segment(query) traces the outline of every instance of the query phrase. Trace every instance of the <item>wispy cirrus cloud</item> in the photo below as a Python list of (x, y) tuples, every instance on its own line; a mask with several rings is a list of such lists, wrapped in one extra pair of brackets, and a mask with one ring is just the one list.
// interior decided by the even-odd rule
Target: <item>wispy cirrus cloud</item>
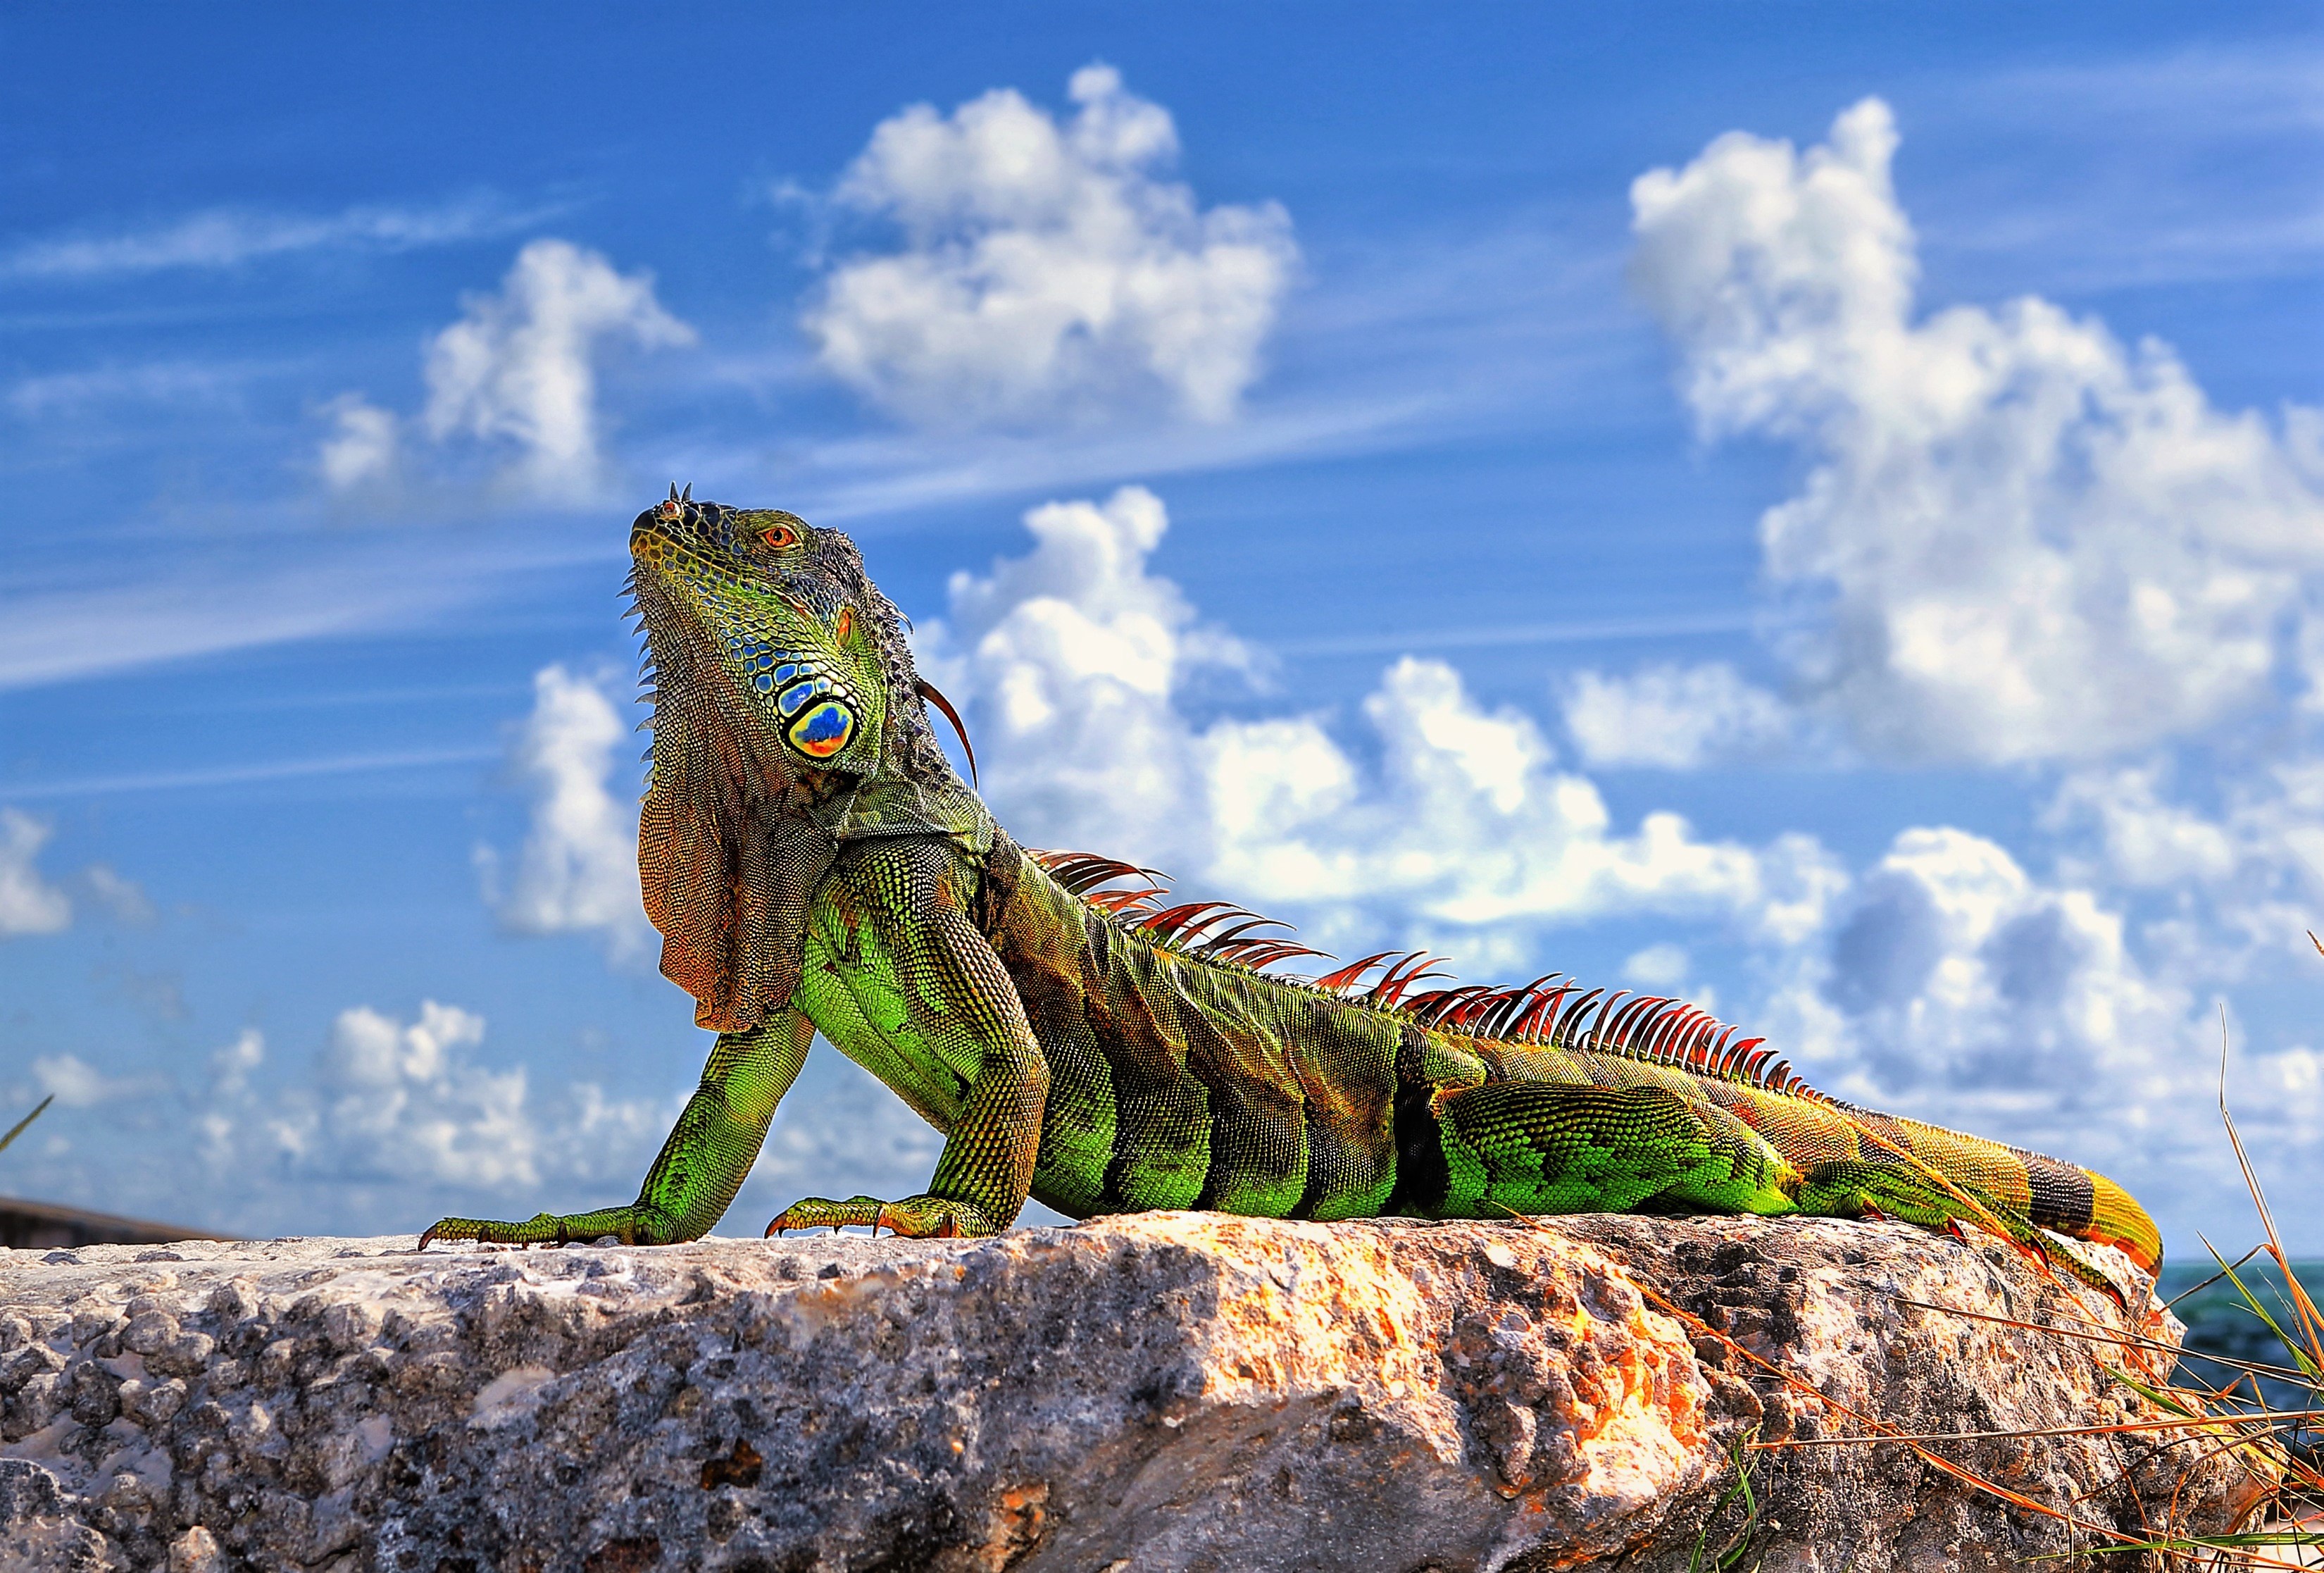
[(2190, 121), (2203, 136), (2324, 134), (2324, 50), (2192, 47), (2161, 54), (2133, 54), (2090, 62), (2057, 61), (1993, 73), (1961, 86), (1960, 95), (1976, 112), (2087, 127), (2094, 136), (2116, 137), (2144, 131), (2143, 116), (2183, 126)]
[[(482, 763), (499, 756), (495, 750), (478, 747), (366, 752), (23, 782), (7, 787), (10, 797), (29, 800), (66, 799), (141, 792), (177, 792), (338, 775), (379, 776), (386, 773)], [(143, 904), (143, 898), (133, 884), (98, 865), (86, 874), (102, 899), (124, 921), (138, 921), (133, 902)]]
[(403, 251), (491, 238), (521, 231), (573, 210), (571, 200), (517, 206), (493, 195), (474, 195), (429, 207), (356, 205), (326, 216), (239, 208), (215, 208), (153, 226), (100, 233), (56, 236), (26, 241), (0, 254), (0, 280), (95, 281), (180, 270), (225, 269), (296, 254), (329, 250)]
[(24, 378), (7, 388), (4, 400), (13, 413), (28, 420), (78, 416), (96, 407), (124, 404), (216, 406), (238, 401), (254, 380), (281, 369), (280, 364), (252, 361), (213, 362), (165, 360), (39, 375)]
[(1895, 83), (1904, 122), (1947, 147), (1915, 169), (1931, 226), (1923, 247), (1946, 293), (1982, 295), (1997, 288), (2064, 293), (2310, 277), (2324, 256), (2324, 197), (2311, 173), (2324, 150), (2324, 52), (2276, 38), (2264, 45), (2209, 43), (2157, 52), (2129, 51), (1996, 70), (1940, 70), (1932, 81)]
[(539, 571), (576, 558), (512, 532), (505, 543), (439, 540), (433, 556), (416, 555), (396, 539), (375, 534), (327, 538), (291, 555), (280, 550), (281, 537), (262, 533), (244, 541), (206, 541), (199, 555), (146, 543), (131, 562), (74, 563), (67, 569), (36, 563), (0, 579), (9, 615), (0, 620), (0, 693), (235, 651), (429, 625), (491, 592), (505, 575)]
[[(1128, 473), (1157, 477), (1245, 468), (1299, 458), (1417, 448), (1441, 436), (1459, 415), (1433, 395), (1395, 391), (1338, 399), (1286, 401), (1247, 412), (1233, 422), (1203, 425), (1188, 422), (1161, 429), (1020, 435), (874, 437), (835, 440), (771, 459), (763, 449), (698, 453), (703, 467), (779, 486), (811, 519), (832, 523), (903, 514), (928, 506), (1099, 485)], [(697, 473), (682, 462), (679, 473)]]
[(388, 587), (363, 584), (356, 576), (324, 572), (285, 573), (261, 601), (248, 598), (247, 587), (188, 582), (155, 582), (58, 593), (23, 600), (0, 631), (0, 689), (26, 688), (227, 651), (345, 634), (416, 619), (441, 597), (413, 583), (405, 597)]

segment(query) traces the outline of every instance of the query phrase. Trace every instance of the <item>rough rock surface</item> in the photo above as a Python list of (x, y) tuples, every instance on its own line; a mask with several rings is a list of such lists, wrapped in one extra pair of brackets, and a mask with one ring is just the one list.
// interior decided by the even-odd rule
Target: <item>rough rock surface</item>
[[(644, 1568), (1151, 1570), (1673, 1568), (1743, 1541), (1766, 1569), (2008, 1568), (2097, 1538), (1965, 1486), (1894, 1442), (1733, 1451), (1747, 1433), (1778, 1441), (1858, 1434), (1849, 1410), (1916, 1434), (2089, 1425), (2139, 1413), (2141, 1402), (2103, 1373), (2118, 1346), (1918, 1309), (1913, 1300), (2047, 1324), (2120, 1326), (2111, 1301), (2048, 1282), (2006, 1246), (1888, 1226), (1801, 1219), (1579, 1217), (1527, 1224), (1283, 1223), (1176, 1213), (951, 1242), (818, 1236), (659, 1248), (412, 1252), (409, 1237), (0, 1252), (0, 1568), (636, 1572)], [(2216, 1523), (2249, 1495), (2235, 1467), (2196, 1442), (2137, 1433), (1930, 1444), (1950, 1460), (2092, 1523), (2135, 1527), (2178, 1508)], [(1760, 1513), (1747, 1524), (1735, 1457), (1749, 1463)], [(1706, 1328), (1783, 1367), (1799, 1387), (1755, 1365)]]

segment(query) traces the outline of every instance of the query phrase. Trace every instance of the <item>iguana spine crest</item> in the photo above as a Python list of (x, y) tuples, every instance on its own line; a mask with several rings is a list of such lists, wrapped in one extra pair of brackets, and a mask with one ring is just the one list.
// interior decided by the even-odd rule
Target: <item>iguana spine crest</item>
[[(1285, 959), (1326, 954), (1281, 939), (1240, 938), (1254, 926), (1291, 927), (1222, 900), (1159, 907), (1171, 882), (1162, 872), (1093, 853), (1027, 849), (1027, 855), (1098, 912), (1130, 934), (1195, 959), (1240, 967), (1283, 985), (1317, 990), (1358, 1005), (1465, 1037), (1611, 1054), (1812, 1101), (1836, 1103), (1799, 1076), (1759, 1038), (1738, 1038), (1739, 1029), (1677, 997), (1589, 990), (1554, 972), (1521, 985), (1465, 985), (1406, 995), (1441, 958), (1420, 950), (1379, 952), (1316, 977), (1264, 970)], [(1205, 932), (1237, 918), (1247, 920), (1208, 939)], [(1355, 986), (1376, 967), (1381, 976), (1367, 989)], [(1104, 887), (1123, 879), (1141, 882), (1117, 891)]]

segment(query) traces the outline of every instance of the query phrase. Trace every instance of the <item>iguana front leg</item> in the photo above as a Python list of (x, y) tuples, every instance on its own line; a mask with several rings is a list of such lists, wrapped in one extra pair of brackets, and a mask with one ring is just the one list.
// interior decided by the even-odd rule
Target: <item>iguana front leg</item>
[(706, 1066), (699, 1087), (686, 1106), (632, 1204), (572, 1215), (539, 1214), (524, 1223), (461, 1218), (441, 1218), (420, 1236), (421, 1248), (436, 1239), (524, 1245), (561, 1245), (611, 1236), (628, 1245), (666, 1245), (699, 1238), (715, 1224), (732, 1202), (761, 1149), (776, 1107), (798, 1076), (812, 1040), (814, 1027), (797, 1011), (785, 1011), (751, 1032), (721, 1034)]
[(800, 998), (835, 1043), (868, 1066), (905, 1064), (967, 1081), (947, 1124), (947, 1138), (927, 1192), (899, 1200), (806, 1198), (769, 1223), (769, 1236), (790, 1228), (861, 1225), (918, 1237), (995, 1235), (1013, 1222), (1030, 1191), (1050, 1076), (1014, 985), (998, 956), (964, 911), (966, 871), (945, 844), (930, 840), (899, 840), (874, 847), (844, 862), (825, 890), (847, 909), (841, 921), (855, 927), (861, 960), (844, 969), (813, 955)]

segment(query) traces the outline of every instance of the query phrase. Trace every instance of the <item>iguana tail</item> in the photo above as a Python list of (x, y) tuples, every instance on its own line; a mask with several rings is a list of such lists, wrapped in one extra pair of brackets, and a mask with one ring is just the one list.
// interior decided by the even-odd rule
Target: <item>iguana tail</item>
[(2153, 1220), (2125, 1189), (2103, 1175), (2091, 1170), (2080, 1170), (2092, 1188), (2091, 1220), (2084, 1228), (2063, 1230), (2076, 1237), (2118, 1247), (2149, 1274), (2158, 1272), (2163, 1255), (2162, 1239)]

